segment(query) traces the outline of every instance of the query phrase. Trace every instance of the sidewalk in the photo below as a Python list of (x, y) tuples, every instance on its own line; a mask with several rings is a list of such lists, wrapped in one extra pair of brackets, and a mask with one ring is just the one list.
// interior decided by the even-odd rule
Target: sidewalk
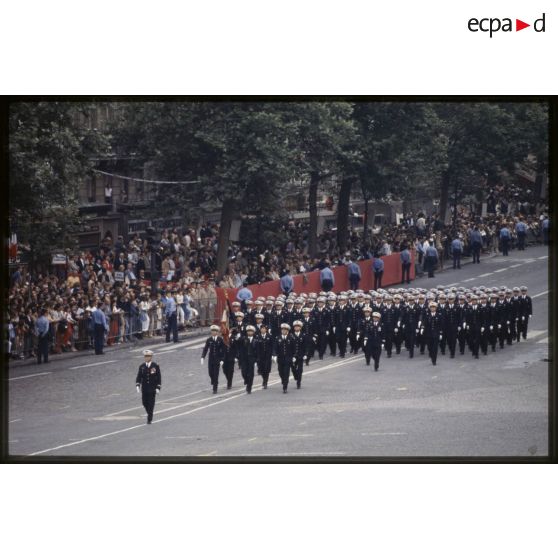
[[(443, 273), (450, 270), (453, 271), (453, 258), (449, 258), (445, 260), (444, 268), (435, 270), (436, 275)], [(490, 254), (482, 254), (481, 252), (480, 258), (481, 264), (483, 260), (491, 259), (497, 256), (502, 255), (498, 252), (493, 252)], [(461, 267), (473, 263), (472, 256), (466, 257), (461, 257)], [(423, 273), (415, 277), (420, 278), (427, 276), (427, 273)]]
[[(103, 350), (105, 355), (112, 353), (112, 352), (124, 349), (132, 349), (147, 346), (153, 347), (166, 344), (165, 336), (161, 336), (155, 338), (135, 339), (134, 341), (110, 346), (105, 345)], [(56, 354), (49, 354), (49, 362), (60, 362), (83, 356), (95, 356), (94, 349)], [(179, 333), (179, 342), (207, 336), (211, 333), (208, 326), (191, 331)], [(15, 369), (28, 366), (36, 366), (37, 361), (36, 358), (30, 358), (23, 360), (8, 360), (8, 369)]]

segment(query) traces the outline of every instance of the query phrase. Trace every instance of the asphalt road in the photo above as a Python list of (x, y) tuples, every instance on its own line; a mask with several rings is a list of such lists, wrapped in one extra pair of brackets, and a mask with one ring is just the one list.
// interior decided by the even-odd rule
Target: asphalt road
[(409, 359), (405, 350), (388, 360), (383, 354), (378, 373), (365, 365), (362, 354), (343, 359), (327, 357), (322, 361), (315, 360), (305, 369), (301, 391), (291, 383), (289, 393), (283, 395), (275, 366), (266, 392), (260, 389), (258, 376), (252, 394), (245, 394), (240, 373), (236, 371), (232, 390), (227, 391), (222, 384), (217, 395), (212, 394), (206, 367), (199, 362), (204, 337), (156, 347), (155, 361), (162, 367), (163, 386), (156, 403), (154, 423), (146, 426), (141, 400), (135, 389), (135, 376), (145, 347), (115, 351), (102, 356), (88, 354), (43, 365), (13, 367), (9, 377), (9, 451), (11, 455), (40, 456), (320, 456), (458, 456), (546, 456), (548, 450), (548, 250), (542, 246), (470, 264), (457, 271), (449, 270), (432, 279), (422, 278), (413, 282), (417, 286), (519, 286), (526, 283), (533, 298), (534, 312), (528, 339), (474, 361), (469, 352), (452, 360), (440, 355), (434, 368), (426, 355)]

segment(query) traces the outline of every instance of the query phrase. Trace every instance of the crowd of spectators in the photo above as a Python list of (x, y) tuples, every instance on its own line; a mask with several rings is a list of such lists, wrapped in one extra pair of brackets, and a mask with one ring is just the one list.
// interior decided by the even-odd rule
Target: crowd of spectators
[(433, 244), (438, 254), (437, 266), (443, 268), (445, 260), (451, 257), (453, 239), (461, 239), (464, 257), (472, 254), (471, 238), (479, 233), (482, 240), (481, 254), (496, 253), (500, 248), (500, 230), (506, 226), (510, 232), (509, 248), (514, 249), (518, 243), (517, 222), (525, 222), (526, 243), (548, 243), (548, 209), (514, 187), (501, 186), (490, 190), (486, 202), (486, 210), (482, 215), (460, 205), (444, 225), (436, 212), (428, 216), (424, 211), (405, 215), (398, 224), (384, 225), (378, 233), (365, 235), (361, 227), (350, 228), (346, 245), (343, 250), (338, 247), (336, 230), (327, 228), (317, 237), (317, 257), (308, 256), (309, 226), (305, 220), (288, 220), (274, 225), (276, 241), (260, 249), (252, 237), (230, 243), (227, 270), (222, 280), (217, 280), (218, 225), (209, 223), (197, 230), (190, 228), (161, 231), (154, 264), (160, 289), (153, 293), (150, 286), (152, 252), (147, 239), (135, 234), (126, 243), (121, 235), (115, 239), (108, 233), (97, 250), (84, 251), (71, 255), (62, 273), (34, 274), (18, 268), (11, 276), (7, 316), (9, 349), (14, 358), (34, 357), (37, 346), (35, 323), (41, 310), (45, 307), (50, 325), (50, 350), (55, 353), (88, 349), (92, 347), (91, 313), (100, 299), (110, 324), (106, 343), (125, 343), (134, 339), (162, 335), (165, 327), (163, 311), (166, 289), (176, 289), (179, 329), (192, 324), (207, 326), (213, 321), (217, 300), (215, 287), (235, 288), (280, 279), (289, 270), (290, 275), (303, 274), (328, 266), (350, 265), (350, 261), (379, 258), (408, 249), (416, 249), (415, 270), (418, 275), (423, 273), (425, 252)]

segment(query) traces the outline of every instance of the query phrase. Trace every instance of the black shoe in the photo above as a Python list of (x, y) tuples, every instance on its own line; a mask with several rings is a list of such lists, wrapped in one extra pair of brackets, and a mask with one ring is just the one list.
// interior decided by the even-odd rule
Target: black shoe
[(251, 392), (251, 387), (246, 386), (248, 387), (246, 387), (246, 391), (249, 395)]
[(339, 355), (341, 359), (342, 358), (345, 358), (345, 354), (344, 353)]
[(263, 389), (267, 389), (267, 383), (263, 383), (262, 387)]
[(379, 366), (377, 365), (375, 365), (374, 370), (377, 371), (378, 371)]
[(321, 356), (319, 356), (319, 360), (323, 360), (323, 355)]
[(283, 393), (286, 394), (287, 393), (287, 389), (285, 386), (283, 389)]
[(297, 383), (297, 389), (300, 389), (301, 387), (301, 383), (299, 380)]
[(434, 362), (431, 363), (435, 366), (436, 364), (435, 360)]
[(305, 362), (305, 365), (308, 366), (309, 366), (309, 362), (308, 358)]
[(475, 359), (479, 359), (479, 355), (477, 354), (478, 355), (474, 355)]
[(392, 356), (391, 352), (390, 354), (389, 352), (387, 355), (388, 358), (391, 358)]
[(370, 361), (367, 360), (366, 363), (367, 366), (370, 366)]
[(213, 393), (216, 394), (217, 392), (217, 386), (213, 386)]
[(396, 354), (400, 354), (401, 352), (400, 348), (399, 350), (396, 350)]

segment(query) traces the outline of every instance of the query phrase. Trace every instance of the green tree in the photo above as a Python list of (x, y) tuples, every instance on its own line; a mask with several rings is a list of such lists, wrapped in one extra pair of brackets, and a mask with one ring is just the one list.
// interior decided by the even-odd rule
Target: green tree
[(73, 235), (79, 222), (78, 208), (77, 204), (79, 185), (92, 165), (91, 158), (108, 150), (108, 138), (100, 131), (88, 128), (80, 122), (80, 116), (87, 112), (89, 105), (85, 103), (45, 102), (19, 102), (11, 104), (9, 114), (9, 189), (10, 201), (9, 214), (12, 225), (19, 233), (19, 241), (30, 245), (31, 265), (48, 263), (52, 248), (67, 248), (72, 246), (75, 239)]

